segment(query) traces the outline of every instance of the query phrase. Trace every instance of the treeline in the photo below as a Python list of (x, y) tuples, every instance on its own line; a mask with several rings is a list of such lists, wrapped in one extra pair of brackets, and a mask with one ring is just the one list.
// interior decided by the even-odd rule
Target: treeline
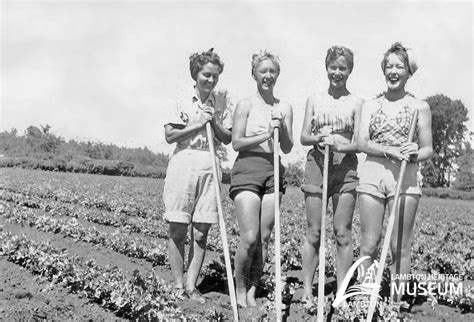
[[(58, 171), (131, 176), (142, 176), (160, 178), (164, 178), (169, 159), (167, 155), (160, 153), (156, 154), (146, 148), (127, 148), (114, 145), (95, 142), (80, 142), (73, 140), (67, 142), (62, 138), (52, 133), (50, 125), (37, 127), (33, 126), (28, 127), (23, 136), (18, 134), (16, 129), (0, 133), (0, 155), (4, 155), (0, 160), (0, 167), (18, 167)], [(461, 101), (451, 99), (441, 93), (425, 98), (430, 107), (432, 115), (432, 131), (434, 155), (431, 159), (420, 164), (424, 187), (439, 189), (426, 190), (432, 195), (447, 196), (448, 190), (440, 188), (449, 188), (451, 192), (448, 197), (455, 198), (466, 195), (455, 191), (464, 191), (474, 194), (474, 154), (469, 139), (474, 133), (469, 133), (466, 126), (468, 110)], [(303, 176), (303, 162), (297, 162), (287, 167), (285, 178), (290, 185), (300, 186)], [(230, 169), (223, 169), (223, 183), (230, 183)], [(226, 158), (225, 149), (221, 157)]]
[(47, 125), (38, 127), (34, 126), (29, 126), (23, 135), (19, 135), (16, 129), (0, 133), (0, 152), (3, 156), (0, 160), (0, 167), (18, 167), (51, 171), (58, 171), (112, 175), (133, 176), (164, 178), (166, 173), (169, 157), (162, 153), (156, 154), (146, 148), (129, 148), (97, 142), (81, 142), (74, 140), (67, 141), (51, 132), (51, 127)]

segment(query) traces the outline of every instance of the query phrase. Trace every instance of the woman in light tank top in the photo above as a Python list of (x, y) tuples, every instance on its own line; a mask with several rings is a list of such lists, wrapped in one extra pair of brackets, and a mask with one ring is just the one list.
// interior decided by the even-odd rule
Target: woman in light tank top
[[(230, 197), (235, 201), (235, 209), (240, 228), (240, 240), (235, 257), (235, 270), (237, 302), (241, 307), (256, 306), (256, 289), (262, 274), (263, 266), (267, 259), (268, 243), (274, 224), (274, 188), (273, 135), (274, 129), (278, 126), (280, 133), (280, 148), (285, 154), (290, 152), (293, 146), (292, 127), (292, 109), (291, 105), (275, 97), (273, 93), (274, 86), (280, 73), (279, 57), (266, 51), (261, 52), (252, 56), (252, 76), (257, 84), (257, 93), (239, 102), (236, 108), (233, 119), (232, 143), (235, 150), (239, 153), (232, 170)], [(285, 186), (283, 181), (284, 175), (284, 170), (280, 161), (280, 192), (284, 194)]]
[(353, 254), (351, 225), (356, 198), (355, 189), (358, 183), (357, 172), (357, 143), (354, 136), (358, 129), (362, 99), (351, 94), (347, 88), (346, 84), (353, 67), (353, 54), (350, 49), (339, 46), (334, 46), (328, 49), (326, 60), (326, 67), (329, 84), (327, 91), (309, 96), (307, 100), (305, 115), (301, 136), (301, 144), (313, 147), (308, 153), (303, 184), (301, 188), (304, 193), (308, 225), (307, 232), (303, 247), (303, 276), (304, 292), (302, 300), (306, 307), (312, 307), (314, 300), (312, 291), (315, 272), (319, 262), (319, 252), (321, 224), (322, 199), (324, 153), (324, 146), (328, 145), (330, 149), (328, 184), (328, 198), (332, 197), (334, 217), (334, 230), (337, 246), (337, 255), (336, 266), (338, 287), (352, 264)]
[[(406, 91), (405, 86), (408, 80), (418, 69), (411, 50), (399, 43), (395, 43), (385, 52), (381, 65), (387, 86), (387, 90), (380, 96), (365, 103), (362, 108), (360, 130), (358, 136), (358, 144), (360, 151), (366, 153), (367, 157), (360, 170), (360, 184), (357, 190), (359, 194), (360, 218), (362, 235), (360, 252), (360, 256), (370, 256), (370, 260), (363, 262), (365, 270), (370, 266), (378, 253), (378, 245), (381, 238), (384, 215), (386, 208), (390, 214), (393, 202), (402, 159), (408, 161), (400, 196), (400, 209), (395, 219), (394, 229), (391, 238), (391, 247), (393, 262), (392, 271), (392, 283), (407, 283), (394, 277), (405, 276), (410, 273), (410, 249), (415, 216), (421, 194), (417, 178), (418, 162), (427, 160), (432, 157), (433, 150), (432, 145), (431, 114), (429, 105), (424, 101), (417, 99)], [(412, 114), (416, 108), (419, 112), (414, 143), (407, 142), (408, 135)], [(403, 294), (394, 293), (394, 301), (399, 302)]]

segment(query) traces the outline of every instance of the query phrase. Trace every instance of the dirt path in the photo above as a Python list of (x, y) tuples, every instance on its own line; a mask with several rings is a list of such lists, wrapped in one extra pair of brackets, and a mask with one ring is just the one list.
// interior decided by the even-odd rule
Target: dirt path
[(112, 313), (104, 310), (97, 304), (91, 303), (85, 298), (80, 298), (78, 295), (72, 294), (60, 286), (56, 285), (50, 283), (40, 276), (35, 276), (23, 268), (6, 260), (5, 258), (0, 258), (0, 270), (2, 273), (0, 283), (0, 320), (9, 321), (16, 321), (21, 320), (25, 321), (46, 319), (59, 321), (62, 320), (121, 320)]

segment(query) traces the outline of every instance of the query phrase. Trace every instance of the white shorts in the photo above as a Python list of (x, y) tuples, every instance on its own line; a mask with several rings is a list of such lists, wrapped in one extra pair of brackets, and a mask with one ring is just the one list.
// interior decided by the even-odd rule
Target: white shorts
[[(367, 156), (359, 171), (359, 186), (355, 189), (359, 193), (366, 193), (384, 199), (394, 197), (401, 164), (401, 161), (390, 159), (383, 157)], [(421, 195), (421, 189), (419, 186), (417, 177), (418, 167), (418, 163), (408, 163), (404, 175), (403, 183), (401, 189), (401, 194), (412, 194)]]
[[(207, 223), (211, 224), (218, 223), (218, 215), (215, 185), (212, 170), (212, 166), (210, 156), (210, 152), (205, 150), (185, 149), (174, 154), (171, 159), (168, 165), (163, 194), (165, 209), (164, 218), (169, 222), (174, 222), (190, 224), (191, 222), (196, 223)], [(216, 159), (216, 163), (220, 162)]]

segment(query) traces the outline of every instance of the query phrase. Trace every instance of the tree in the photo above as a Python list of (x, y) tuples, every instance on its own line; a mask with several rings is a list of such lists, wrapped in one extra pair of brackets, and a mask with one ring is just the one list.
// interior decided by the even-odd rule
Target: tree
[(21, 145), (21, 141), (18, 137), (17, 134), (17, 130), (13, 127), (10, 132), (6, 131), (0, 133), (0, 154), (2, 154), (6, 152), (10, 152), (11, 150), (16, 148), (17, 146)]
[(85, 146), (86, 154), (89, 157), (93, 159), (101, 159), (102, 157), (101, 151), (99, 145), (93, 142), (89, 141), (88, 141)]
[(438, 187), (449, 187), (452, 174), (455, 170), (456, 159), (462, 154), (464, 140), (467, 129), (464, 123), (468, 120), (467, 115), (468, 111), (460, 100), (452, 100), (448, 97), (441, 94), (428, 97), (426, 100), (430, 107), (432, 115), (432, 131), (434, 155), (432, 159), (425, 163), (422, 169), (425, 184), (429, 186)]
[(469, 191), (474, 190), (474, 163), (473, 165), (474, 155), (473, 150), (468, 142), (463, 154), (457, 159), (458, 171), (456, 175), (456, 179), (454, 183), (454, 187), (459, 190)]
[(35, 126), (29, 126), (26, 130), (25, 137), (26, 135), (26, 141), (28, 148), (27, 155), (40, 156), (52, 155), (55, 153), (62, 142), (62, 139), (49, 132), (52, 127), (48, 125), (44, 126), (41, 125), (41, 130)]
[(42, 136), (42, 132), (38, 127), (34, 126), (29, 126), (26, 130), (26, 136), (27, 140), (31, 140), (40, 139)]

